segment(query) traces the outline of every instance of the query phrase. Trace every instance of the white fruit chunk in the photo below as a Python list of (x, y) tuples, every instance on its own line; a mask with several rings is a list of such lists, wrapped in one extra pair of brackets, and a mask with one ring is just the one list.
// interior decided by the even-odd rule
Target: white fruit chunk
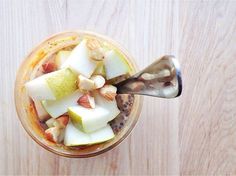
[(95, 103), (96, 105), (104, 108), (108, 110), (109, 111), (108, 120), (109, 121), (113, 120), (120, 112), (120, 111), (117, 106), (117, 103), (115, 99), (111, 101), (106, 99), (103, 97), (97, 92), (94, 93)]
[(96, 107), (92, 109), (91, 108), (87, 108), (77, 105), (79, 106), (69, 107), (68, 109), (68, 113), (74, 125), (79, 128), (83, 131), (87, 133), (89, 133), (97, 130), (101, 128), (106, 126), (107, 122), (109, 121), (108, 116), (109, 118), (109, 110), (108, 112), (105, 108), (96, 106)]
[(57, 66), (57, 68), (60, 68), (62, 64), (66, 61), (69, 56), (71, 52), (72, 51), (68, 51), (62, 50), (58, 52), (56, 56), (55, 62)]
[(103, 128), (92, 133), (85, 133), (76, 128), (72, 123), (69, 123), (66, 128), (65, 131), (64, 141), (64, 145), (68, 146), (72, 146), (87, 145), (99, 143), (107, 141), (111, 139), (115, 136), (112, 130), (112, 128), (108, 125)]
[(36, 100), (32, 100), (34, 101), (34, 106), (37, 112), (38, 117), (40, 121), (44, 121), (50, 118), (49, 114), (45, 110), (42, 105), (40, 101)]
[(93, 82), (94, 80), (95, 88), (97, 89), (103, 87), (104, 83), (105, 85), (105, 81), (104, 77), (103, 77), (100, 75), (94, 75), (90, 78)]
[(129, 65), (126, 61), (123, 55), (114, 50), (109, 50), (111, 51), (106, 52), (104, 62), (105, 67), (106, 75), (107, 80), (129, 73), (130, 69)]
[(45, 100), (43, 99), (55, 100), (56, 98), (50, 88), (45, 80), (45, 77), (43, 76), (41, 76), (31, 81), (26, 83), (25, 86), (26, 89), (28, 94), (32, 99), (37, 100)]
[(94, 71), (97, 65), (97, 63), (89, 58), (89, 52), (87, 46), (86, 47), (87, 40), (83, 40), (82, 42), (73, 49), (70, 55), (63, 65), (62, 64), (61, 68), (65, 68), (68, 67), (78, 74), (81, 74), (88, 78), (90, 78), (90, 77)]
[(78, 90), (73, 93), (63, 98), (63, 99), (51, 101), (47, 100), (42, 101), (43, 106), (48, 113), (49, 113), (51, 117), (56, 118), (65, 113), (68, 111), (68, 107), (77, 105), (77, 102), (78, 98), (83, 94)]
[(92, 144), (94, 144), (106, 141), (111, 139), (115, 136), (113, 131), (111, 127), (109, 126), (111, 125), (106, 124), (108, 125), (103, 128), (92, 133), (90, 133), (91, 143)]
[(54, 100), (63, 98), (63, 97), (68, 95), (75, 91), (77, 88), (77, 83), (76, 85), (77, 80), (77, 76), (69, 69), (64, 69), (56, 71), (44, 75), (34, 79), (30, 81), (25, 84), (25, 87), (30, 97), (35, 100)]

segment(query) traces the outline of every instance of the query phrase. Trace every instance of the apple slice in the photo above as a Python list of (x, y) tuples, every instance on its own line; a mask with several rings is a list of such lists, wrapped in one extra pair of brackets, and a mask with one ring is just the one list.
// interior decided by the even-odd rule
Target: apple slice
[(105, 65), (106, 76), (107, 80), (126, 74), (130, 72), (130, 68), (128, 63), (123, 55), (114, 50), (110, 50), (105, 53), (104, 65)]
[(118, 110), (116, 99), (112, 100), (108, 100), (102, 96), (97, 92), (94, 92), (95, 103), (96, 105), (104, 108), (108, 111), (109, 111), (108, 120), (108, 122), (114, 119), (120, 112), (119, 108)]
[(64, 141), (64, 145), (69, 146), (73, 146), (88, 145), (105, 142), (111, 139), (115, 136), (113, 132), (111, 127), (108, 125), (107, 125), (103, 128), (96, 131), (92, 133), (85, 133), (76, 128), (72, 123), (69, 123), (66, 128), (65, 131)]
[(30, 81), (25, 84), (25, 87), (29, 95), (32, 99), (37, 100), (55, 100), (60, 99), (70, 94), (76, 90), (77, 88), (77, 77), (71, 70), (67, 68), (68, 69), (64, 69), (52, 72), (41, 76)]
[(61, 68), (66, 68), (68, 67), (73, 71), (78, 74), (81, 74), (88, 78), (90, 78), (90, 77), (94, 71), (98, 63), (89, 58), (89, 51), (86, 44), (87, 42), (87, 40), (83, 40), (82, 42), (73, 49), (70, 55), (63, 65), (62, 64)]
[(81, 129), (81, 131), (88, 133), (95, 131), (101, 128), (106, 126), (107, 122), (109, 121), (108, 116), (109, 118), (109, 110), (108, 112), (105, 108), (97, 106), (95, 108), (91, 109), (83, 107), (79, 105), (78, 106), (70, 107), (68, 109), (68, 114), (72, 121), (75, 126)]
[(42, 104), (45, 109), (50, 115), (51, 117), (56, 118), (60, 116), (68, 111), (68, 107), (77, 105), (77, 102), (78, 98), (83, 94), (78, 90), (73, 93), (67, 96), (62, 99), (52, 101), (50, 100), (46, 100), (42, 101)]
[(58, 52), (56, 56), (55, 62), (57, 66), (57, 68), (60, 68), (62, 64), (66, 61), (69, 56), (71, 52), (71, 51), (62, 50)]
[(42, 105), (40, 101), (36, 100), (33, 100), (35, 109), (36, 109), (39, 120), (42, 122), (50, 118), (49, 114), (45, 110)]

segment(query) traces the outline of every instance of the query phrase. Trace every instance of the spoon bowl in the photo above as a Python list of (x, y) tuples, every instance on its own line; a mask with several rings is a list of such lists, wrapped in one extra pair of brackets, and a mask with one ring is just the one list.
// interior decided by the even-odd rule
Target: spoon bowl
[(177, 59), (174, 56), (170, 55), (165, 55), (141, 71), (132, 76), (125, 80), (116, 84), (118, 94), (135, 94), (151, 96), (159, 97), (164, 98), (174, 98), (180, 96), (182, 91), (182, 81), (179, 63)]

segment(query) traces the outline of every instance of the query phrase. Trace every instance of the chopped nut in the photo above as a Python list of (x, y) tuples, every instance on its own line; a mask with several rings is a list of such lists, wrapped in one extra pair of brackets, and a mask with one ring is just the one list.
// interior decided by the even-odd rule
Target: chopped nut
[(95, 84), (95, 89), (97, 89), (103, 87), (105, 83), (105, 78), (100, 75), (95, 75), (91, 77), (91, 80), (93, 80)]
[(78, 102), (78, 104), (86, 108), (95, 108), (95, 101), (93, 96), (92, 98), (92, 96), (88, 94), (85, 94), (83, 95), (79, 98), (77, 102)]
[(69, 121), (69, 117), (65, 115), (61, 116), (60, 117), (56, 119), (59, 123), (62, 128), (65, 128)]
[(87, 41), (87, 45), (88, 49), (93, 50), (97, 49), (101, 47), (101, 44), (98, 40), (94, 39), (88, 39)]
[(45, 130), (45, 135), (46, 139), (47, 139), (52, 142), (56, 142), (57, 143), (62, 141), (59, 140), (62, 129), (61, 129), (58, 127), (50, 127), (52, 128), (47, 128), (49, 129)]
[(49, 73), (55, 71), (57, 68), (55, 63), (51, 62), (48, 62), (42, 65), (43, 71), (45, 73)]
[(46, 121), (46, 124), (49, 128), (54, 127), (65, 128), (68, 123), (69, 119), (70, 118), (66, 115), (64, 115), (57, 118), (58, 119), (52, 118)]
[(102, 96), (108, 100), (109, 100), (111, 101), (115, 99), (117, 88), (114, 86), (110, 85), (106, 85), (100, 89), (99, 92)]
[(87, 91), (95, 89), (95, 85), (94, 81), (87, 78), (81, 75), (79, 75), (78, 78), (78, 85), (79, 89), (83, 91), (83, 90), (87, 90)]
[(94, 39), (88, 39), (87, 42), (87, 46), (89, 50), (89, 54), (90, 58), (91, 59), (95, 61), (102, 61), (104, 58), (104, 51), (101, 44), (98, 40)]
[(56, 119), (55, 118), (51, 118), (45, 122), (46, 124), (49, 128), (52, 127), (58, 126), (58, 123)]

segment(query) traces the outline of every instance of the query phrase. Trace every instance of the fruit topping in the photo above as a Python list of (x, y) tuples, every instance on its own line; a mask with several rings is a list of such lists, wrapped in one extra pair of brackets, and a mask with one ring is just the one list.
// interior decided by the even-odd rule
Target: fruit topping
[(95, 104), (94, 97), (93, 97), (88, 93), (87, 93), (83, 95), (79, 98), (77, 102), (78, 102), (78, 104), (86, 108), (95, 108)]
[(94, 80), (95, 88), (96, 89), (103, 87), (105, 83), (105, 78), (100, 75), (95, 75), (90, 78), (93, 82)]
[(77, 81), (79, 89), (83, 91), (89, 91), (95, 89), (95, 85), (94, 81), (87, 78), (81, 75), (78, 76), (78, 81)]
[(99, 88), (99, 92), (102, 96), (108, 100), (112, 100), (111, 101), (115, 99), (117, 88), (115, 86), (111, 85), (106, 85), (100, 89)]
[(104, 58), (104, 51), (101, 44), (98, 40), (94, 39), (88, 39), (87, 42), (87, 47), (89, 50), (89, 55), (90, 59), (94, 60), (95, 61), (102, 61)]

